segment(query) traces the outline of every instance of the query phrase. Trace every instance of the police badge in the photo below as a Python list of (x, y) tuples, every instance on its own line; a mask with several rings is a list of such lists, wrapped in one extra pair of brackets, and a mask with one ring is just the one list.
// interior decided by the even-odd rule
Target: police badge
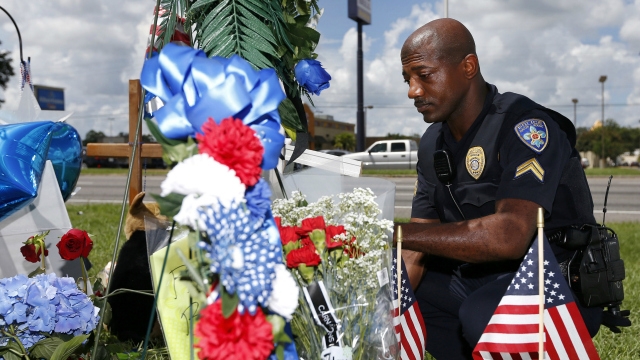
[(482, 147), (476, 146), (469, 149), (466, 158), (466, 168), (469, 174), (476, 180), (480, 177), (484, 169), (485, 163), (485, 156)]
[(548, 142), (548, 130), (544, 121), (540, 119), (528, 119), (517, 124), (514, 129), (520, 140), (535, 152), (539, 154), (545, 149)]

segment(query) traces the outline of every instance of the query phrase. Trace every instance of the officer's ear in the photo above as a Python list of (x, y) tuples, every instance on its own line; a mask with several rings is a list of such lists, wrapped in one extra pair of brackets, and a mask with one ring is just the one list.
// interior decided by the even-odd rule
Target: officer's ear
[(464, 76), (468, 79), (471, 79), (478, 75), (480, 71), (478, 57), (474, 54), (469, 54), (463, 59), (462, 64)]

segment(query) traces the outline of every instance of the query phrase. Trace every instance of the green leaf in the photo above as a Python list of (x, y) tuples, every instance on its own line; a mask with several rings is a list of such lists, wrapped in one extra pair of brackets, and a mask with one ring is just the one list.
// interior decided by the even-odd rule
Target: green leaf
[(263, 21), (259, 19), (255, 16), (243, 6), (239, 6), (237, 7), (241, 15), (240, 19), (245, 25), (245, 26), (254, 30), (263, 38), (270, 42), (274, 45), (277, 45), (277, 42), (271, 30)]
[(278, 108), (282, 123), (284, 127), (298, 131), (304, 131), (304, 129), (297, 114), (297, 112), (291, 100), (287, 98), (281, 102)]
[(182, 161), (194, 155), (198, 154), (198, 146), (193, 139), (194, 138), (189, 137), (186, 143), (182, 143), (178, 145), (173, 146), (167, 145), (162, 145), (163, 151), (163, 158), (166, 164), (170, 164), (177, 163)]
[(278, 344), (276, 348), (276, 356), (278, 360), (284, 360), (284, 345), (280, 344)]
[(9, 340), (9, 341), (6, 346), (2, 347), (0, 347), (0, 356), (1, 356), (6, 360), (23, 360), (21, 359), (23, 358), (15, 353), (22, 354), (22, 350), (20, 345), (16, 342), (13, 340)]
[(47, 271), (44, 269), (42, 269), (39, 265), (35, 270), (29, 273), (28, 276), (30, 278), (32, 278), (40, 274), (43, 274)]
[(251, 46), (243, 42), (241, 47), (242, 47), (242, 54), (245, 59), (251, 63), (256, 67), (260, 69), (268, 68), (273, 67), (271, 63), (262, 53)]
[(63, 343), (62, 339), (55, 337), (50, 337), (37, 342), (30, 350), (30, 355), (39, 359), (41, 358), (50, 359), (53, 354), (55, 350), (59, 345)]
[(150, 119), (146, 119), (146, 122), (149, 129), (154, 138), (162, 145), (179, 145), (185, 142), (181, 140), (170, 139), (165, 136), (161, 131), (158, 126), (154, 121)]
[(189, 11), (192, 12), (193, 12), (199, 8), (208, 5), (217, 0), (197, 0), (196, 2), (191, 5)]
[(77, 336), (70, 340), (59, 345), (51, 356), (51, 360), (66, 360), (89, 336), (88, 334), (86, 335), (81, 335)]
[(203, 38), (208, 38), (211, 34), (219, 29), (223, 28), (229, 24), (226, 24), (230, 21), (233, 21), (233, 17), (231, 15), (232, 7), (227, 7), (222, 9), (218, 12), (215, 15), (206, 26), (206, 30), (203, 34)]
[(267, 12), (268, 5), (262, 0), (256, 3), (256, 2), (250, 0), (242, 3), (242, 5), (251, 11), (257, 16), (259, 16), (268, 21), (274, 22), (273, 16)]
[(176, 252), (183, 262), (187, 269), (192, 280), (197, 283), (200, 289), (199, 290), (203, 293), (207, 292), (207, 286), (205, 285), (203, 280), (198, 272), (194, 267), (190, 260), (186, 258), (186, 257), (179, 248), (175, 250)]
[(164, 197), (157, 194), (150, 194), (155, 199), (159, 206), (162, 214), (166, 216), (171, 217), (175, 216), (179, 211), (182, 205), (182, 202), (186, 195), (177, 194), (175, 193), (171, 193)]
[(276, 58), (278, 57), (277, 51), (273, 46), (269, 46), (267, 43), (257, 40), (260, 37), (257, 33), (250, 29), (247, 29), (247, 35), (241, 36), (241, 41), (247, 42), (253, 47), (262, 52), (272, 56)]
[(306, 15), (310, 13), (310, 7), (309, 3), (305, 0), (295, 0), (295, 4), (297, 12), (301, 15)]
[(237, 308), (239, 302), (239, 298), (237, 294), (229, 294), (224, 287), (221, 287), (222, 291), (222, 310), (224, 318), (229, 318)]
[(230, 47), (229, 53), (234, 53), (235, 48), (236, 44), (236, 37), (231, 35), (223, 36), (220, 36), (223, 33), (228, 34), (232, 31), (225, 27), (233, 23), (233, 18), (229, 18), (228, 22), (207, 37), (203, 39), (202, 44), (202, 49), (206, 52), (208, 56), (212, 56), (217, 55), (224, 56), (222, 51), (218, 50), (214, 53), (213, 49), (218, 49), (223, 48)]

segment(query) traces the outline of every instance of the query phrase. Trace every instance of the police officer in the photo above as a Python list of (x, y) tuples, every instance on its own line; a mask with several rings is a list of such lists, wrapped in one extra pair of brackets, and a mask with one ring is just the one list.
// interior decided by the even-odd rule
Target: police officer
[[(419, 284), (416, 293), (428, 332), (427, 350), (438, 359), (468, 359), (535, 235), (537, 208), (545, 209), (545, 231), (550, 238), (557, 237), (568, 225), (595, 224), (592, 199), (575, 145), (575, 130), (569, 119), (522, 96), (511, 93), (500, 94), (496, 87), (485, 82), (481, 74), (473, 37), (461, 23), (452, 19), (438, 19), (416, 30), (405, 42), (401, 51), (403, 76), (409, 87), (408, 94), (426, 122), (431, 124), (421, 139), (419, 151), (418, 176), (412, 210), (412, 224), (403, 225), (403, 248), (413, 251), (403, 253), (413, 285)], [(597, 333), (601, 320), (602, 308), (586, 308), (578, 304), (591, 337)], [(565, 266), (573, 253), (552, 244), (558, 263)]]

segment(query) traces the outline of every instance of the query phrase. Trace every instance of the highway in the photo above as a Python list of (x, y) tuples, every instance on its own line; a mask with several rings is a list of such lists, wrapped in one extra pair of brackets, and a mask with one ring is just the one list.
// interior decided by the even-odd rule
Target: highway
[[(640, 177), (614, 177), (608, 199), (606, 222), (635, 221), (640, 221)], [(123, 198), (126, 177), (122, 175), (81, 175), (77, 185), (78, 192), (67, 202), (71, 204), (80, 203), (121, 203)], [(396, 183), (395, 207), (396, 211), (395, 216), (401, 218), (409, 218), (415, 181), (414, 177), (391, 177), (386, 179)], [(592, 177), (588, 179), (594, 202), (594, 211), (598, 222), (602, 222), (602, 210), (608, 177)], [(146, 176), (144, 180), (144, 187), (148, 193), (159, 193), (164, 176)], [(146, 200), (152, 201), (150, 197)]]

